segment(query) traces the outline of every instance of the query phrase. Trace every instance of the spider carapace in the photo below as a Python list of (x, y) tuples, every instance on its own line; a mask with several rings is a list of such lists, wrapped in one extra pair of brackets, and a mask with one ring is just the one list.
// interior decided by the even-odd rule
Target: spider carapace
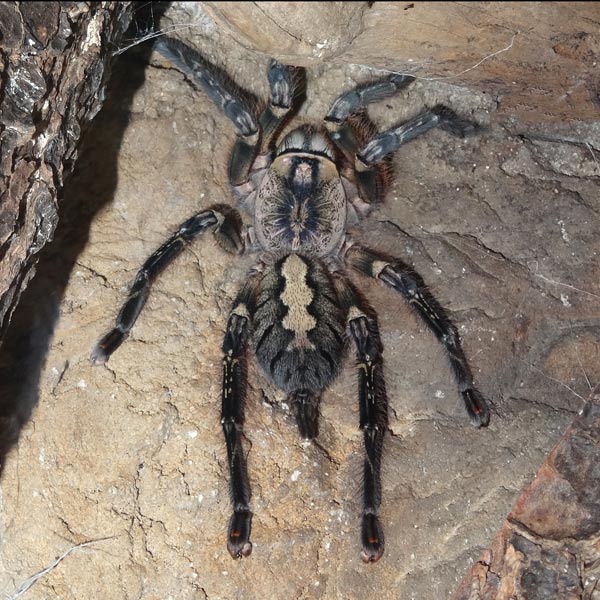
[(456, 329), (419, 274), (401, 260), (357, 243), (348, 232), (383, 198), (387, 158), (403, 144), (437, 125), (455, 135), (465, 135), (477, 127), (440, 104), (393, 128), (377, 134), (367, 120), (366, 107), (398, 92), (414, 81), (411, 75), (394, 75), (344, 93), (334, 101), (321, 127), (302, 125), (284, 136), (284, 130), (302, 102), (302, 71), (272, 60), (268, 69), (269, 101), (257, 108), (233, 81), (182, 41), (163, 36), (155, 41), (155, 48), (219, 106), (234, 125), (237, 135), (229, 161), (229, 179), (239, 208), (250, 216), (246, 225), (237, 209), (220, 203), (201, 211), (180, 225), (177, 231), (148, 258), (137, 274), (113, 329), (100, 340), (90, 357), (94, 364), (104, 364), (127, 336), (144, 305), (155, 277), (199, 235), (210, 231), (225, 251), (234, 254), (256, 252), (257, 260), (231, 307), (223, 343), (222, 425), (227, 448), (233, 513), (229, 523), (227, 547), (233, 558), (251, 555), (251, 507), (247, 468), (242, 445), (243, 410), (247, 384), (246, 366), (249, 347), (265, 373), (287, 396), (294, 409), (301, 437), (311, 439), (318, 435), (319, 397), (339, 372), (346, 346), (354, 345), (358, 370), (358, 404), (365, 451), (362, 492), (361, 559), (366, 562), (376, 562), (384, 552), (384, 534), (378, 515), (381, 502), (380, 472), (383, 442), (387, 427), (387, 400), (382, 364), (382, 346), (375, 313), (346, 274), (355, 271), (389, 286), (404, 298), (444, 346), (471, 422), (478, 427), (489, 424), (489, 408), (476, 388)]

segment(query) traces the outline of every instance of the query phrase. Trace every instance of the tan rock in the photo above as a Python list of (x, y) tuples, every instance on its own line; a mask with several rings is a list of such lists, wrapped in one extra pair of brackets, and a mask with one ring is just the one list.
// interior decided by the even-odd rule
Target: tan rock
[[(30, 342), (10, 372), (20, 379), (29, 372), (40, 398), (15, 450), (8, 458), (0, 486), (0, 589), (11, 599), (35, 573), (39, 575), (26, 598), (211, 598), (416, 598), (430, 600), (449, 597), (497, 531), (518, 495), (579, 408), (600, 375), (597, 354), (599, 308), (597, 176), (582, 167), (579, 151), (567, 165), (571, 143), (562, 139), (561, 125), (540, 124), (542, 134), (556, 136), (561, 158), (527, 138), (513, 136), (496, 121), (497, 96), (439, 81), (418, 80), (409, 90), (369, 111), (380, 129), (442, 101), (486, 126), (478, 136), (462, 140), (437, 129), (406, 146), (393, 159), (395, 178), (384, 203), (364, 225), (364, 240), (415, 265), (456, 321), (480, 389), (495, 405), (489, 430), (478, 431), (469, 426), (444, 355), (436, 341), (391, 291), (356, 278), (380, 316), (390, 408), (390, 430), (385, 447), (382, 520), (386, 528), (386, 554), (375, 566), (361, 564), (358, 529), (361, 457), (353, 357), (347, 356), (341, 377), (324, 395), (318, 444), (303, 445), (282, 394), (252, 366), (245, 425), (252, 491), (254, 549), (251, 558), (233, 562), (224, 546), (229, 507), (226, 454), (220, 424), (220, 347), (229, 307), (252, 260), (229, 259), (208, 237), (195, 243), (157, 282), (132, 335), (104, 367), (91, 367), (88, 358), (95, 341), (109, 328), (139, 265), (182, 220), (214, 202), (234, 202), (226, 177), (226, 162), (234, 135), (227, 120), (175, 70), (143, 65), (129, 52), (114, 77), (108, 107), (98, 116), (68, 193), (55, 248), (44, 258), (48, 279), (32, 290), (12, 340)], [(267, 56), (242, 46), (202, 7), (191, 5), (177, 10), (197, 11), (191, 38), (206, 56), (227, 68), (240, 84), (264, 97)], [(308, 73), (308, 101), (299, 118), (319, 122), (338, 93), (376, 76), (357, 52), (351, 60), (340, 55), (312, 65)], [(402, 41), (364, 27), (364, 44), (386, 69), (419, 57), (387, 46)], [(59, 312), (51, 348), (40, 374), (30, 365), (45, 339), (35, 321), (46, 323)], [(513, 29), (489, 27), (495, 39), (468, 55), (469, 64), (509, 44)], [(593, 126), (583, 120), (572, 127), (580, 150), (590, 143), (590, 157), (600, 148)], [(377, 3), (362, 13), (407, 19), (429, 3), (404, 10)], [(418, 47), (426, 54), (433, 32)]]

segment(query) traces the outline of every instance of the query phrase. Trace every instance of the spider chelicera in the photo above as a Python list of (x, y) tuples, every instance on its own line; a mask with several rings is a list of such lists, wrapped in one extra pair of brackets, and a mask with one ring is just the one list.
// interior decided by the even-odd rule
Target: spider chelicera
[(251, 509), (247, 467), (242, 445), (248, 346), (253, 350), (264, 373), (289, 396), (301, 437), (312, 440), (318, 434), (319, 397), (339, 372), (346, 347), (352, 342), (356, 351), (360, 421), (365, 449), (362, 495), (361, 557), (364, 562), (376, 562), (384, 552), (384, 534), (378, 515), (381, 502), (380, 471), (383, 441), (388, 421), (381, 343), (376, 314), (346, 274), (351, 270), (380, 281), (400, 294), (444, 346), (471, 422), (479, 428), (489, 423), (489, 408), (476, 388), (455, 327), (416, 271), (401, 260), (358, 244), (348, 231), (384, 196), (387, 158), (403, 144), (437, 125), (457, 136), (472, 132), (477, 125), (458, 117), (451, 109), (438, 105), (378, 135), (366, 116), (366, 106), (397, 93), (415, 79), (408, 75), (394, 75), (344, 93), (335, 100), (320, 127), (305, 124), (284, 135), (286, 127), (303, 102), (303, 71), (271, 61), (268, 71), (269, 102), (257, 108), (231, 79), (183, 42), (162, 35), (154, 47), (218, 105), (235, 126), (237, 136), (229, 162), (229, 179), (240, 208), (252, 218), (247, 226), (237, 209), (219, 203), (192, 216), (145, 261), (135, 278), (113, 329), (100, 340), (90, 357), (94, 364), (104, 364), (126, 338), (146, 302), (153, 280), (200, 234), (210, 231), (226, 253), (257, 253), (257, 261), (233, 303), (223, 342), (222, 424), (227, 448), (233, 513), (229, 523), (227, 547), (233, 559), (250, 555)]

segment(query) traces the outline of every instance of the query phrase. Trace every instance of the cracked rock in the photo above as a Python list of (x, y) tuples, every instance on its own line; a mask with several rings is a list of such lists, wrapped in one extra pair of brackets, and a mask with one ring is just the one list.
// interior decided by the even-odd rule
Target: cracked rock
[[(374, 124), (383, 130), (439, 102), (484, 126), (477, 135), (462, 139), (436, 128), (402, 148), (392, 160), (393, 178), (383, 204), (361, 225), (361, 240), (414, 265), (455, 321), (479, 388), (493, 404), (490, 428), (476, 431), (469, 423), (444, 353), (437, 340), (392, 292), (356, 275), (355, 281), (379, 315), (390, 409), (390, 434), (386, 437), (381, 518), (386, 534), (386, 552), (377, 565), (363, 565), (359, 556), (360, 477), (363, 457), (353, 356), (346, 356), (340, 377), (323, 395), (318, 443), (303, 444), (285, 398), (251, 362), (244, 431), (252, 492), (252, 556), (234, 563), (224, 544), (230, 511), (227, 458), (220, 421), (221, 345), (229, 308), (255, 257), (228, 257), (209, 237), (197, 240), (155, 283), (147, 305), (128, 339), (103, 368), (89, 365), (93, 344), (110, 328), (139, 266), (186, 218), (216, 202), (235, 202), (227, 181), (227, 160), (235, 135), (227, 119), (176, 70), (136, 55), (137, 48), (120, 55), (103, 110), (95, 118), (66, 193), (52, 247), (40, 253), (40, 276), (33, 279), (0, 358), (9, 362), (3, 392), (28, 401), (33, 412), (5, 465), (0, 486), (0, 589), (10, 597), (29, 578), (76, 544), (104, 540), (73, 551), (30, 588), (29, 600), (98, 598), (187, 598), (415, 598), (433, 600), (450, 597), (492, 539), (521, 492), (600, 380), (599, 223), (596, 174), (550, 168), (522, 132), (531, 117), (545, 136), (565, 135), (555, 118), (543, 119), (553, 105), (545, 93), (535, 114), (505, 91), (526, 86), (521, 67), (542, 86), (544, 71), (531, 73), (531, 64), (489, 59), (479, 79), (420, 80), (397, 96), (368, 109)], [(509, 44), (513, 28), (472, 26), (499, 13), (450, 3), (468, 33), (491, 32), (491, 41), (455, 49), (460, 65), (438, 54), (443, 40), (439, 21), (444, 3), (375, 3), (368, 9), (361, 3), (331, 3), (344, 19), (361, 19), (358, 32), (341, 53), (321, 58), (293, 53), (294, 64), (309, 64), (307, 102), (298, 119), (319, 123), (338, 94), (378, 76), (382, 67), (425, 65), (424, 77), (456, 73)], [(570, 487), (578, 510), (553, 523), (546, 547), (538, 547), (539, 518), (523, 511), (505, 571), (496, 566), (497, 552), (480, 563), (484, 583), (520, 571), (526, 542), (532, 544), (526, 585), (562, 585), (571, 594), (578, 555), (595, 566), (595, 549), (582, 545), (558, 551), (559, 535), (592, 535), (596, 497), (585, 498), (584, 478), (594, 475), (591, 461), (578, 475), (572, 467), (589, 449), (589, 428), (567, 460), (552, 463)], [(248, 91), (265, 98), (268, 56), (305, 47), (299, 42), (269, 42), (277, 47), (252, 48), (252, 32), (268, 28), (262, 16), (239, 41), (217, 10), (243, 10), (219, 4), (186, 5), (171, 15), (193, 42), (207, 58), (220, 64)], [(321, 25), (311, 3), (303, 31), (267, 2), (274, 37), (285, 28), (306, 41)], [(514, 50), (525, 53), (537, 42), (531, 61), (547, 55), (533, 33), (515, 39)], [(573, 129), (583, 141), (591, 127), (585, 103)], [(583, 18), (562, 19), (568, 34)], [(566, 568), (564, 582), (552, 573)], [(548, 8), (554, 20), (560, 2)]]

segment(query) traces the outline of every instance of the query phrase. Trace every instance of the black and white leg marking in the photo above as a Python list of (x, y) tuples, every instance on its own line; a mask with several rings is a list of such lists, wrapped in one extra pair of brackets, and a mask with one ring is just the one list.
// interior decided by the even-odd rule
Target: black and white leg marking
[(472, 122), (461, 119), (452, 109), (439, 105), (420, 114), (399, 126), (392, 128), (381, 133), (372, 140), (357, 153), (355, 167), (359, 171), (368, 169), (389, 155), (398, 150), (401, 145), (437, 126), (455, 135), (464, 136), (475, 131), (477, 126)]
[(217, 205), (198, 213), (181, 224), (176, 232), (147, 259), (137, 273), (126, 300), (117, 316), (114, 328), (110, 331), (98, 342), (90, 357), (91, 362), (96, 365), (104, 364), (127, 337), (145, 304), (152, 284), (158, 275), (199, 235), (211, 228), (220, 245), (228, 252), (235, 253), (243, 251), (243, 242), (241, 236), (242, 222), (238, 212), (226, 205)]
[(402, 295), (435, 335), (445, 348), (468, 414), (472, 423), (477, 427), (488, 426), (490, 415), (488, 405), (474, 385), (472, 373), (464, 353), (457, 330), (445, 311), (428, 289), (421, 276), (408, 265), (397, 259), (354, 244), (348, 250), (345, 258), (352, 267), (365, 274), (381, 281)]
[(246, 462), (242, 442), (242, 429), (244, 418), (244, 404), (247, 387), (247, 348), (250, 331), (251, 315), (254, 309), (254, 298), (256, 291), (256, 282), (251, 278), (239, 294), (229, 317), (222, 347), (223, 355), (222, 407), (221, 421), (226, 442), (230, 475), (230, 493), (233, 510), (228, 529), (227, 549), (234, 559), (249, 556), (252, 550), (250, 539), (251, 523), (252, 514), (249, 507), (250, 493)]
[(366, 563), (378, 561), (384, 553), (384, 533), (378, 515), (381, 502), (381, 463), (383, 442), (388, 423), (388, 404), (383, 371), (382, 346), (375, 314), (348, 281), (342, 281), (338, 292), (342, 303), (348, 311), (348, 332), (355, 345), (358, 370), (358, 391), (360, 418), (360, 426), (364, 435), (365, 454), (363, 483), (361, 536), (362, 544), (361, 559)]

